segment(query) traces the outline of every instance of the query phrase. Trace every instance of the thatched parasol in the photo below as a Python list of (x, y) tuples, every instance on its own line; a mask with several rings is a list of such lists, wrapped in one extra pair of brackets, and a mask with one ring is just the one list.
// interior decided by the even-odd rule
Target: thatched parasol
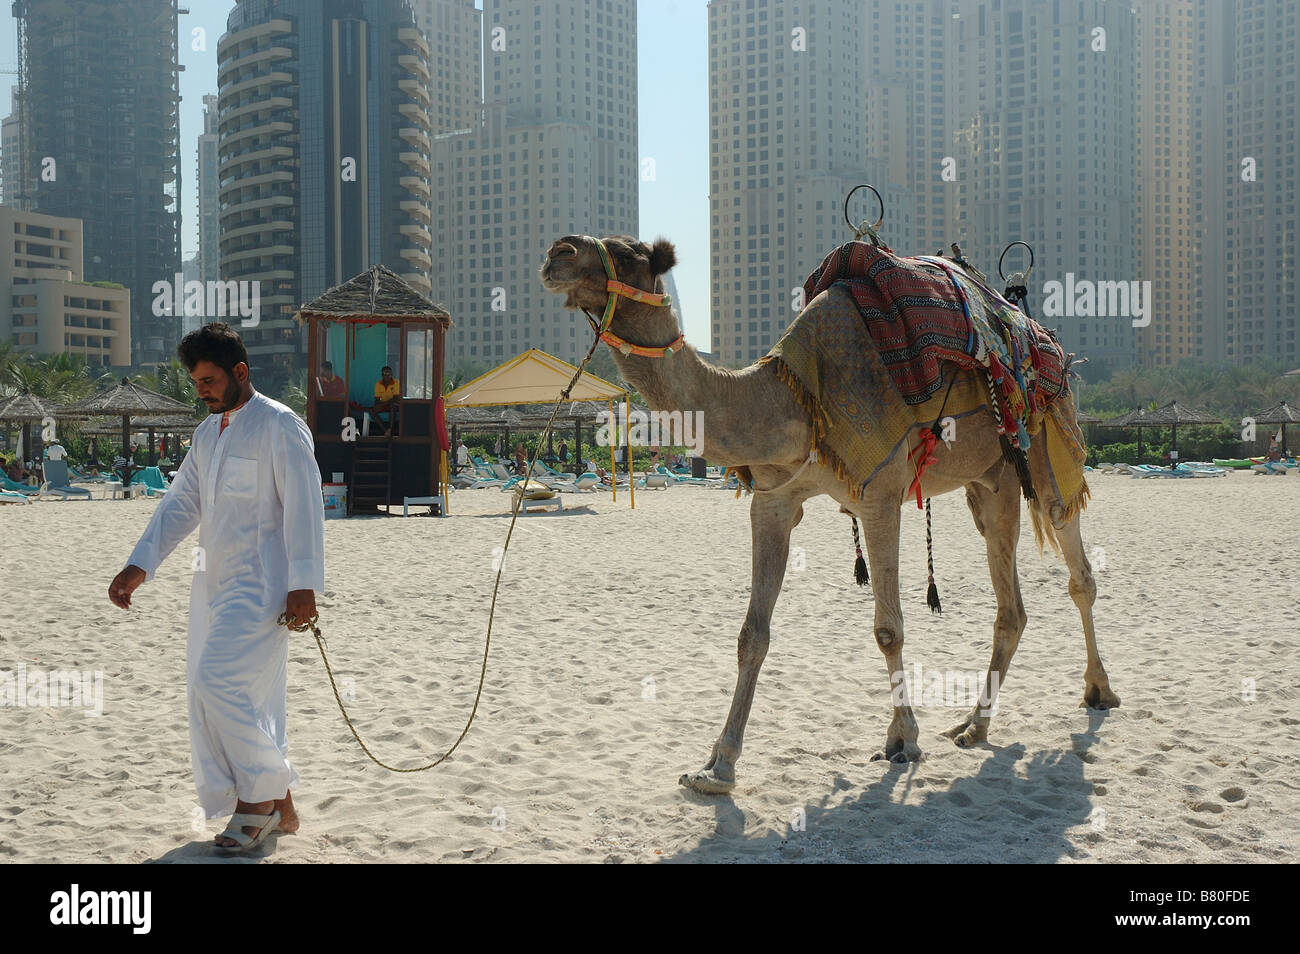
[(300, 306), (294, 317), (300, 321), (310, 317), (343, 319), (352, 318), (399, 319), (438, 322), (445, 328), (451, 326), (450, 314), (431, 302), (396, 274), (381, 264), (376, 264), (366, 271), (329, 290), (311, 302)]
[(49, 418), (57, 420), (77, 420), (86, 416), (64, 406), (53, 404), (27, 391), (18, 395), (0, 400), (0, 421), (22, 425), (22, 443), (20, 449), (23, 455), (32, 456), (31, 424), (40, 423)]
[[(163, 454), (170, 457), (171, 449), (166, 444), (166, 435), (190, 434), (201, 423), (188, 416), (171, 415), (167, 416), (139, 417), (132, 418), (131, 431), (148, 431), (149, 447), (152, 454), (156, 432), (164, 435)], [(101, 418), (79, 428), (83, 433), (94, 437), (114, 435), (120, 433), (120, 422)]]
[(1138, 432), (1138, 459), (1140, 464), (1142, 456), (1142, 445), (1141, 430), (1145, 427), (1171, 427), (1171, 454), (1176, 458), (1177, 449), (1176, 438), (1178, 425), (1191, 426), (1221, 424), (1221, 419), (1202, 412), (1187, 408), (1176, 401), (1174, 401), (1158, 409), (1150, 411), (1139, 409), (1110, 420), (1102, 422), (1101, 426), (1115, 428), (1136, 428)]
[[(78, 413), (97, 416), (120, 415), (123, 456), (128, 458), (124, 470), (124, 483), (129, 482), (132, 464), (128, 452), (130, 441), (131, 418), (135, 416), (182, 415), (189, 417), (195, 412), (192, 407), (132, 382), (124, 377), (119, 385), (91, 396), (73, 405), (68, 409)], [(150, 454), (152, 459), (153, 450), (152, 441), (153, 431), (150, 431)]]
[(1290, 424), (1300, 423), (1300, 410), (1292, 407), (1285, 400), (1254, 416), (1256, 423), (1263, 424), (1280, 424), (1282, 433), (1281, 451), (1284, 457), (1287, 453), (1287, 434), (1286, 427)]
[(1101, 423), (1101, 418), (1080, 410), (1076, 410), (1076, 419), (1079, 424), (1097, 424)]

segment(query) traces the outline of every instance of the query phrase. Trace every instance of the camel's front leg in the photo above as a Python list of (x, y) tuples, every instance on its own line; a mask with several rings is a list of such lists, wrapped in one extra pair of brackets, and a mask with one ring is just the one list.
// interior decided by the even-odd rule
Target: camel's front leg
[(783, 581), (787, 563), (790, 533), (802, 515), (801, 502), (791, 497), (757, 493), (751, 507), (752, 555), (752, 578), (749, 608), (738, 641), (738, 680), (726, 723), (704, 768), (680, 777), (681, 784), (703, 794), (722, 794), (731, 791), (735, 784), (735, 765), (742, 749), (744, 731), (753, 701), (757, 678), (768, 648), (770, 618)]
[(898, 550), (899, 546), (900, 512), (896, 498), (876, 501), (865, 506), (860, 515), (864, 525), (875, 605), (874, 632), (876, 642), (884, 655), (890, 677), (893, 716), (888, 730), (885, 748), (872, 756), (872, 760), (887, 759), (896, 762), (920, 761), (923, 757), (918, 742), (919, 731), (911, 706), (905, 681), (902, 657), (903, 637), (903, 622), (899, 592)]

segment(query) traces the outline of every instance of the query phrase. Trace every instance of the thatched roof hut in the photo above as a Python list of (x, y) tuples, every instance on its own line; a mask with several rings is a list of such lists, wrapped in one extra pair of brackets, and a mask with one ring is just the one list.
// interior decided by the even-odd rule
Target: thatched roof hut
[[(374, 512), (413, 499), (436, 500), (441, 514), (446, 514), (446, 499), (442, 489), (444, 419), (441, 402), (446, 333), (452, 323), (449, 313), (384, 265), (376, 264), (298, 308), (294, 319), (306, 325), (310, 374), (315, 374), (325, 361), (331, 365), (331, 375), (309, 378), (306, 420), (315, 440), (317, 462), (322, 474), (342, 473), (349, 486), (348, 510)], [(378, 401), (372, 387), (382, 367), (391, 364), (401, 392), (390, 400)], [(361, 440), (342, 440), (344, 420), (361, 421)], [(370, 435), (367, 420), (378, 423), (377, 434)]]
[(450, 314), (421, 295), (396, 274), (381, 264), (376, 264), (366, 271), (331, 289), (309, 303), (300, 306), (294, 317), (301, 322), (309, 318), (403, 320), (439, 322), (446, 330), (451, 324)]

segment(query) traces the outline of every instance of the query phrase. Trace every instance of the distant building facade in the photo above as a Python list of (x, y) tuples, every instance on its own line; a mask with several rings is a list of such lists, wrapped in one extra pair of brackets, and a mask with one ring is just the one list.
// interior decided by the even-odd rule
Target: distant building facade
[(430, 50), (406, 0), (241, 0), (230, 13), (218, 47), (220, 211), (220, 276), (223, 281), (259, 281), (261, 314), (257, 325), (242, 330), (254, 366), (274, 388), (305, 363), (306, 340), (292, 317), (298, 306), (380, 262), (426, 295), (430, 290)]
[[(433, 265), (434, 298), (454, 316), (447, 342), (448, 362), (493, 365), (534, 346), (571, 362), (584, 355), (590, 334), (583, 319), (542, 287), (536, 273), (551, 242), (566, 234), (638, 234), (637, 4), (631, 0), (484, 0), (478, 48), (479, 23), (464, 4), (438, 4), (444, 10), (456, 9), (441, 58), (447, 69), (485, 77), (481, 120), (464, 100), (471, 87), (451, 85), (454, 109), (439, 122), (451, 125), (470, 115), (473, 125), (467, 130), (450, 129), (432, 138), (435, 230), (439, 243)], [(482, 58), (466, 63), (472, 39)]]
[[(1065, 349), (1088, 357), (1098, 370), (1131, 366), (1136, 360), (1136, 339), (1130, 283), (1145, 280), (1137, 247), (1136, 24), (1128, 4), (1097, 0), (960, 0), (952, 51), (959, 176), (958, 230), (967, 256), (992, 272), (1005, 245), (1018, 240), (1031, 244), (1037, 257), (1029, 294), (1038, 319), (1058, 330)], [(1115, 294), (1085, 296), (1080, 289), (1101, 287), (1101, 283), (1124, 283), (1124, 302)], [(1049, 282), (1060, 283), (1059, 314), (1052, 315), (1046, 289)], [(1099, 299), (1129, 309), (1129, 313), (1100, 315)]]
[[(861, 182), (877, 184), (887, 204), (886, 242), (906, 250), (912, 241), (912, 210), (902, 191), (889, 186), (886, 162), (870, 156), (867, 138), (867, 6), (859, 0), (827, 0), (818, 4), (793, 0), (713, 0), (708, 6), (712, 350), (724, 366), (747, 364), (766, 354), (798, 312), (802, 283), (832, 248), (852, 238), (842, 212), (845, 198)], [(851, 214), (854, 221), (877, 218), (878, 207), (865, 189), (855, 200)]]
[(131, 291), (121, 285), (107, 282), (92, 284), (84, 281), (82, 223), (78, 220), (47, 215), (0, 205), (0, 233), (13, 238), (0, 254), (0, 341), (12, 341), (17, 349), (42, 354), (80, 354), (93, 366), (126, 366), (132, 364), (130, 307)]
[(180, 183), (178, 21), (177, 0), (17, 0), (12, 9), (19, 22), (20, 60), (24, 63), (27, 97), (20, 107), (25, 120), (30, 209), (50, 215), (83, 221), (86, 278), (124, 283), (132, 292), (131, 364), (146, 365), (170, 359), (179, 340), (179, 325), (172, 317), (152, 314), (150, 289), (157, 280), (168, 280), (180, 268)]

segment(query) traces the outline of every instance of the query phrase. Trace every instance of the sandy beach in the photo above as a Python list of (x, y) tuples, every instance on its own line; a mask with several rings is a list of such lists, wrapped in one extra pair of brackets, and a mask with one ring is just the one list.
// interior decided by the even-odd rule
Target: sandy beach
[[(107, 588), (157, 504), (154, 500), (49, 502), (0, 508), (0, 670), (102, 672), (102, 714), (49, 705), (0, 708), (0, 859), (19, 862), (820, 862), (1295, 862), (1300, 788), (1297, 620), (1300, 616), (1300, 474), (1277, 479), (1236, 472), (1223, 479), (1168, 482), (1089, 474), (1094, 495), (1082, 523), (1100, 589), (1095, 611), (1101, 653), (1123, 707), (1103, 714), (1079, 708), (1085, 653), (1063, 563), (1035, 551), (1027, 515), (1022, 517), (1020, 573), (1029, 623), (1000, 697), (988, 744), (961, 751), (938, 734), (965, 713), (940, 699), (916, 709), (926, 761), (903, 766), (869, 759), (883, 743), (890, 715), (888, 675), (870, 632), (871, 596), (853, 583), (850, 524), (828, 497), (810, 501), (799, 527), (732, 795), (708, 798), (685, 791), (677, 777), (702, 765), (724, 720), (736, 677), (736, 640), (750, 591), (748, 502), (723, 491), (680, 486), (637, 494), (635, 511), (603, 494), (564, 495), (565, 511), (520, 518), (505, 566), (482, 705), (470, 734), (450, 761), (424, 774), (392, 775), (367, 761), (338, 713), (313, 639), (291, 635), (287, 727), (303, 829), (236, 861), (217, 858), (208, 845), (225, 820), (197, 820), (184, 704), (185, 633), (192, 539), (174, 552), (125, 613), (108, 603)], [(490, 489), (454, 493), (450, 519), (367, 518), (329, 521), (321, 626), (359, 728), (380, 757), (404, 767), (441, 753), (459, 734), (475, 694), (495, 561), (509, 522), (509, 495)], [(924, 514), (905, 509), (901, 555), (908, 669), (984, 672), (995, 613), (981, 541), (960, 493), (934, 500), (936, 570), (944, 616), (925, 610)]]

